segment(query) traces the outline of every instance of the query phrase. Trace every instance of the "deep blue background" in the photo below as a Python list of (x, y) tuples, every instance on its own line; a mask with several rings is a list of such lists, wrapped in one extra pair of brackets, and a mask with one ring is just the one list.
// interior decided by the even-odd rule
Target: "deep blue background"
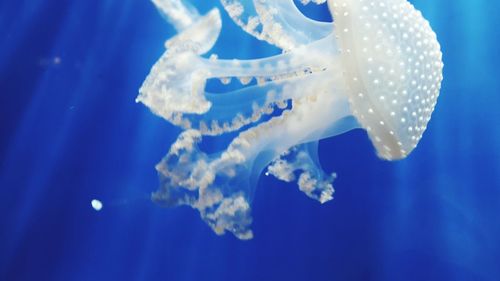
[[(138, 89), (150, 68), (163, 51), (163, 41), (174, 33), (148, 0), (1, 0), (0, 5), (0, 280), (500, 280), (500, 74), (498, 1), (474, 0), (412, 0), (430, 21), (442, 44), (445, 66), (443, 87), (436, 111), (421, 144), (408, 159), (392, 164), (377, 159), (364, 132), (356, 131), (320, 142), (320, 155), (325, 171), (338, 173), (335, 200), (323, 205), (309, 199), (293, 185), (283, 184), (270, 177), (261, 178), (253, 206), (255, 239), (246, 242), (237, 240), (230, 234), (218, 238), (200, 219), (196, 212), (188, 208), (163, 209), (146, 199), (158, 184), (154, 166), (167, 151), (179, 130), (150, 113), (143, 105), (134, 102)], [(277, 50), (241, 32), (224, 14), (223, 34), (215, 49), (222, 58), (254, 58), (275, 54)], [(101, 198), (106, 205), (99, 214), (89, 207), (91, 198)], [(315, 18), (328, 18), (326, 11), (314, 9)], [(202, 13), (212, 5), (202, 0)]]

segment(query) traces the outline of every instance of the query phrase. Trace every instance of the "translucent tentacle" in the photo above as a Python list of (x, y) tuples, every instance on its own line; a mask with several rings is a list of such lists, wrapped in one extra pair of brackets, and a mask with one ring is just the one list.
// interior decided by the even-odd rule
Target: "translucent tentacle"
[(272, 0), (253, 0), (257, 12), (262, 23), (262, 35), (265, 40), (285, 50), (289, 50), (316, 41), (333, 33), (334, 28), (332, 23), (315, 21), (303, 15), (298, 9), (292, 0), (282, 0), (278, 1)]
[(234, 0), (221, 0), (223, 6), (235, 23), (248, 33), (261, 40), (267, 41), (269, 43), (287, 51), (295, 48), (299, 46), (305, 45), (324, 37), (333, 32), (333, 25), (329, 23), (320, 22), (312, 20), (304, 16), (297, 8), (292, 0), (268, 1), (270, 0), (254, 0), (252, 5), (250, 1)]
[(250, 34), (259, 39), (264, 40), (260, 34), (261, 32), (261, 23), (257, 13), (253, 4), (251, 1), (239, 0), (221, 0), (222, 5), (233, 21), (238, 25), (245, 31)]
[[(212, 160), (205, 154), (200, 152), (196, 144), (201, 140), (201, 134), (194, 130), (188, 130), (183, 132), (172, 146), (169, 152), (156, 167), (160, 178), (160, 188), (152, 194), (152, 199), (156, 202), (168, 206), (188, 205), (198, 210), (201, 216), (217, 234), (222, 235), (228, 230), (241, 239), (250, 239), (254, 236), (249, 228), (251, 222), (250, 207), (247, 193), (249, 188), (247, 182), (241, 181), (242, 177), (235, 177), (236, 173), (245, 174), (246, 170), (241, 166), (237, 169), (237, 161), (233, 161), (231, 166), (227, 168), (219, 161)], [(226, 151), (220, 158), (216, 156), (211, 157), (219, 159), (232, 157)]]
[(314, 97), (315, 92), (305, 93), (295, 90), (312, 78), (322, 74), (317, 73), (306, 76), (301, 76), (284, 80), (271, 81), (261, 85), (256, 85), (222, 94), (205, 93), (205, 98), (211, 105), (210, 109), (202, 115), (196, 114), (184, 114), (176, 112), (167, 118), (172, 123), (186, 129), (197, 129), (204, 135), (217, 135), (238, 130), (244, 126), (254, 123), (259, 122), (263, 116), (271, 115), (277, 110), (285, 109), (289, 105), (287, 101), (309, 96)]
[(319, 5), (320, 4), (322, 4), (326, 2), (328, 0), (300, 0), (300, 2), (304, 5), (306, 5), (310, 3), (311, 2), (312, 2)]
[(328, 175), (324, 173), (319, 163), (317, 152), (318, 148), (318, 141), (307, 143), (293, 147), (277, 158), (269, 165), (266, 174), (270, 174), (283, 181), (288, 182), (297, 181), (299, 189), (305, 193), (309, 197), (324, 203), (332, 199), (334, 191), (332, 183), (336, 176), (335, 174)]
[(202, 17), (198, 17), (195, 22), (191, 23), (188, 27), (182, 29), (180, 33), (165, 42), (165, 47), (172, 53), (191, 51), (200, 55), (206, 53), (212, 48), (219, 36), (222, 26), (220, 13), (218, 9), (212, 9), (211, 11)]
[(137, 102), (141, 102), (148, 106), (154, 113), (164, 117), (168, 120), (171, 120), (174, 112), (194, 113), (200, 114), (205, 112), (210, 108), (210, 104), (204, 97), (204, 88), (208, 70), (203, 68), (203, 63), (202, 59), (199, 55), (211, 49), (219, 35), (221, 27), (220, 12), (216, 9), (214, 9), (176, 36), (166, 42), (167, 50), (153, 66), (150, 73), (145, 80), (139, 91), (140, 93), (136, 100)]
[[(311, 142), (321, 135), (335, 122), (340, 122), (351, 115), (341, 74), (327, 71), (309, 77), (309, 83), (303, 84), (301, 89), (291, 87), (283, 88), (284, 92), (306, 92), (310, 95), (293, 99), (293, 107), (280, 115), (241, 132), (222, 153), (208, 155), (199, 150), (195, 144), (202, 139), (202, 134), (196, 130), (188, 130), (182, 133), (167, 155), (157, 166), (162, 182), (159, 190), (153, 195), (153, 199), (168, 205), (188, 205), (199, 210), (202, 217), (219, 235), (229, 230), (242, 239), (252, 238), (252, 233), (249, 228), (251, 221), (249, 205), (253, 195), (254, 184), (261, 172), (272, 160), (297, 144)], [(304, 172), (298, 178), (299, 187), (309, 196), (323, 202), (331, 198), (333, 191), (331, 184), (332, 177), (319, 171), (314, 154), (309, 153), (294, 156), (294, 165)]]
[[(273, 113), (273, 107), (281, 108), (286, 107), (286, 100), (305, 94), (292, 91), (284, 91), (283, 87), (294, 88), (300, 88), (301, 83), (306, 83), (307, 76), (331, 69), (335, 66), (335, 59), (325, 61), (323, 55), (328, 53), (333, 57), (336, 51), (336, 47), (328, 37), (313, 44), (295, 49), (293, 52), (264, 59), (242, 61), (233, 60), (204, 59), (190, 51), (181, 51), (173, 53), (167, 51), (155, 65), (140, 90), (141, 94), (137, 99), (145, 104), (155, 113), (176, 125), (186, 129), (194, 128), (200, 130), (203, 134), (216, 135), (237, 130), (246, 125), (258, 121), (263, 115)], [(206, 80), (210, 78), (221, 78), (230, 76), (236, 77), (245, 84), (251, 79), (257, 79), (258, 85), (222, 94), (213, 94), (204, 91)]]
[(298, 73), (308, 70), (312, 72), (320, 71), (332, 66), (332, 61), (325, 60), (325, 56), (335, 57), (339, 51), (332, 34), (330, 36), (314, 42), (310, 44), (298, 47), (289, 53), (261, 59), (249, 60), (205, 60), (206, 67), (210, 69), (210, 77), (254, 77), (258, 78), (259, 76), (272, 77), (278, 78), (284, 75)]
[(185, 115), (182, 119), (181, 125), (186, 123), (187, 119), (191, 127), (199, 130), (204, 135), (217, 135), (238, 130), (246, 125), (257, 122), (264, 116), (272, 114), (276, 108), (284, 109), (287, 105), (286, 100), (293, 98), (282, 90), (286, 85), (300, 83), (297, 81), (291, 81), (281, 81), (266, 83), (265, 85), (253, 86), (223, 94), (217, 94), (205, 93), (207, 99), (212, 105), (209, 111), (202, 115)]
[(187, 28), (197, 21), (200, 16), (197, 10), (184, 0), (151, 0), (166, 19), (169, 22), (179, 31), (183, 30)]

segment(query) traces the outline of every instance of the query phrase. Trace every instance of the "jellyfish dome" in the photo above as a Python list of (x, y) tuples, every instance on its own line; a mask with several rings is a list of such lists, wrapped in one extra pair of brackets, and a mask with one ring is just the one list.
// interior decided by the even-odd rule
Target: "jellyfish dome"
[[(182, 0), (152, 0), (162, 14), (177, 29), (178, 34), (165, 42), (166, 51), (152, 68), (140, 89), (137, 99), (153, 112), (183, 130), (166, 155), (156, 167), (160, 178), (160, 188), (151, 196), (154, 201), (167, 206), (187, 205), (198, 210), (202, 218), (218, 235), (229, 231), (241, 239), (252, 239), (250, 202), (261, 172), (287, 182), (295, 182), (306, 195), (323, 203), (333, 198), (335, 174), (328, 174), (321, 169), (318, 159), (318, 141), (357, 128), (366, 130), (378, 156), (386, 160), (404, 159), (417, 145), (431, 117), (440, 91), (443, 65), (439, 42), (426, 19), (406, 0), (328, 0), (333, 22), (321, 22), (305, 17), (291, 0), (221, 0), (222, 5), (232, 20), (248, 33), (283, 50), (281, 55), (251, 60), (224, 60), (209, 52), (220, 35), (222, 24), (220, 12), (216, 7), (205, 15), (200, 15), (195, 7)], [(211, 93), (206, 90), (207, 79), (219, 78), (224, 84), (234, 78), (247, 87), (223, 93)], [(206, 136), (232, 139), (223, 151), (205, 153), (198, 146)], [(326, 0), (311, 0), (318, 5)]]

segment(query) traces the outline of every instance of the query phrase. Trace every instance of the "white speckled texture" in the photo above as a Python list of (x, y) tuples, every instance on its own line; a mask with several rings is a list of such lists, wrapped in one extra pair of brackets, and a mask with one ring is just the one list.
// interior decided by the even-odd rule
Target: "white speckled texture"
[(390, 160), (404, 158), (415, 148), (421, 138), (433, 111), (439, 94), (442, 78), (442, 56), (437, 38), (426, 19), (408, 1), (394, 0), (377, 1), (365, 0), (330, 0), (329, 4), (335, 20), (336, 33), (342, 52), (342, 59), (345, 69), (345, 77), (351, 90), (350, 100), (354, 114), (368, 133), (377, 150), (380, 157)]

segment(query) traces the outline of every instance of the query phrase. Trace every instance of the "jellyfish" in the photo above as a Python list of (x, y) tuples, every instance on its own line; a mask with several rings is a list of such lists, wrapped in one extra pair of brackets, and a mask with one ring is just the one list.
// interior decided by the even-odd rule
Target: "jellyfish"
[[(228, 231), (240, 239), (252, 239), (251, 203), (259, 177), (263, 172), (285, 182), (295, 182), (307, 196), (323, 203), (333, 199), (335, 173), (325, 173), (319, 164), (318, 141), (358, 128), (365, 129), (378, 156), (385, 160), (403, 159), (414, 150), (426, 129), (440, 92), (443, 65), (439, 42), (429, 23), (408, 0), (302, 0), (301, 4), (327, 4), (334, 22), (315, 21), (303, 15), (292, 0), (220, 0), (224, 10), (234, 22), (251, 35), (283, 50), (280, 55), (250, 60), (226, 60), (209, 53), (220, 35), (222, 24), (220, 9), (214, 8), (203, 16), (189, 3), (179, 0), (152, 0), (161, 13), (179, 32), (165, 42), (166, 51), (154, 65), (140, 89), (137, 99), (157, 115), (183, 130), (163, 158), (156, 166), (161, 186), (151, 195), (154, 201), (166, 206), (188, 205), (198, 210), (202, 219), (220, 236)], [(235, 78), (245, 87), (223, 93), (211, 93), (206, 90), (207, 80), (216, 78), (225, 83)], [(200, 149), (200, 143), (207, 137), (231, 139), (224, 150), (208, 153)]]

